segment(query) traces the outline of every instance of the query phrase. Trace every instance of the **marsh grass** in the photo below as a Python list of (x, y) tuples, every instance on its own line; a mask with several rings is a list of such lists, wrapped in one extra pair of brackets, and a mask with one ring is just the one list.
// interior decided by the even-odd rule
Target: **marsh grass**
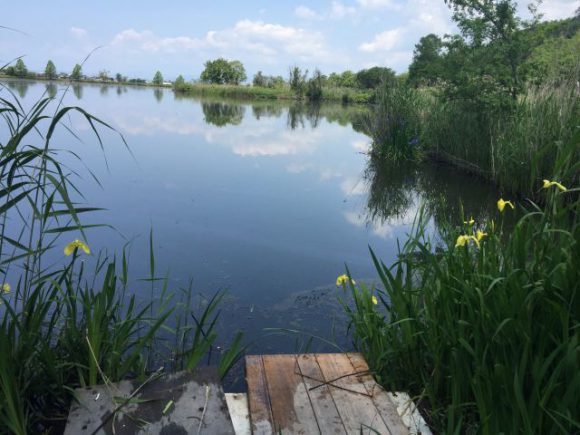
[[(73, 389), (79, 386), (113, 382), (128, 377), (144, 378), (159, 363), (192, 369), (213, 349), (223, 291), (202, 303), (197, 311), (191, 305), (191, 288), (178, 292), (170, 290), (168, 276), (159, 277), (156, 271), (152, 232), (150, 236), (149, 276), (139, 281), (131, 280), (125, 250), (118, 258), (98, 255), (85, 262), (83, 250), (75, 248), (70, 258), (65, 257), (62, 250), (75, 236), (87, 240), (87, 234), (92, 228), (108, 226), (104, 224), (83, 225), (82, 216), (100, 209), (79, 205), (76, 200), (83, 197), (74, 184), (75, 170), (61, 163), (64, 152), (53, 146), (56, 129), (68, 130), (74, 140), (76, 134), (64, 123), (70, 116), (79, 115), (87, 122), (101, 147), (101, 129), (113, 130), (110, 126), (78, 107), (65, 107), (50, 98), (43, 98), (26, 110), (8, 88), (0, 87), (0, 106), (4, 137), (0, 138), (0, 325), (0, 433), (26, 434), (63, 429)], [(222, 353), (219, 368), (221, 376), (242, 356), (241, 335), (237, 334), (229, 349)], [(150, 300), (144, 303), (137, 298), (144, 290), (134, 286), (150, 288)], [(56, 102), (55, 113), (48, 113)], [(69, 152), (72, 157), (81, 160), (75, 153)]]
[[(580, 387), (580, 261), (579, 188), (561, 192), (552, 187), (541, 191), (546, 200), (543, 209), (531, 202), (517, 204), (523, 214), (512, 229), (504, 230), (502, 213), (498, 213), (494, 220), (456, 227), (448, 226), (443, 231), (444, 245), (436, 245), (424, 232), (430, 216), (421, 212), (416, 219), (414, 230), (400, 249), (398, 261), (388, 267), (370, 251), (381, 282), (380, 288), (349, 285), (348, 290), (355, 306), (345, 304), (357, 349), (363, 352), (379, 381), (392, 391), (408, 390), (418, 402), (430, 424), (438, 433), (482, 433), (570, 434), (580, 431), (579, 407)], [(473, 235), (478, 230), (487, 233), (478, 246), (473, 240), (464, 246), (456, 246), (457, 239), (461, 234)], [(373, 304), (372, 295), (377, 297), (377, 305)], [(513, 212), (506, 208), (503, 213)]]
[[(550, 82), (537, 86), (530, 85), (525, 93), (516, 101), (508, 105), (484, 104), (480, 101), (447, 98), (437, 89), (410, 89), (404, 86), (386, 86), (378, 92), (376, 114), (367, 127), (373, 141), (373, 152), (386, 158), (397, 159), (419, 158), (425, 154), (437, 159), (446, 161), (495, 183), (505, 192), (515, 193), (534, 197), (537, 193), (537, 185), (542, 179), (554, 176), (552, 170), (559, 156), (566, 153), (571, 163), (580, 160), (580, 150), (577, 132), (580, 125), (580, 89), (575, 81), (571, 79)], [(562, 182), (575, 185), (579, 181), (577, 172), (568, 170), (560, 173)]]

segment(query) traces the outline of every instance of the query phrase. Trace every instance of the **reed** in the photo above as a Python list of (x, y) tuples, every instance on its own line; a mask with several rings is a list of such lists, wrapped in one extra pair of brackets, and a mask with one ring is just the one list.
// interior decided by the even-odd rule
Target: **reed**
[[(553, 175), (552, 169), (559, 155), (565, 153), (573, 163), (580, 158), (579, 143), (575, 135), (580, 124), (580, 90), (574, 80), (564, 80), (560, 79), (537, 86), (530, 85), (525, 93), (516, 101), (506, 105), (477, 100), (448, 99), (437, 89), (420, 90), (410, 89), (403, 86), (385, 86), (378, 94), (378, 103), (376, 113), (369, 124), (368, 130), (373, 139), (373, 152), (391, 159), (417, 159), (424, 155), (440, 160), (444, 160), (496, 183), (503, 192), (534, 197), (537, 193), (536, 187), (541, 180)], [(564, 182), (575, 185), (579, 180), (576, 172), (566, 171), (560, 174)]]
[[(398, 261), (387, 267), (370, 251), (380, 279), (380, 286), (344, 284), (354, 304), (344, 303), (357, 348), (364, 353), (379, 381), (390, 390), (410, 390), (430, 424), (437, 433), (521, 433), (566, 434), (580, 431), (580, 422), (577, 411), (580, 394), (580, 261), (579, 188), (562, 192), (554, 184), (542, 190), (541, 186), (536, 186), (544, 197), (543, 209), (531, 202), (514, 204), (518, 210), (512, 210), (508, 205), (491, 220), (444, 227), (440, 239), (430, 239), (425, 229), (430, 217), (424, 210), (417, 216), (413, 232), (400, 249)], [(504, 215), (518, 212), (522, 214), (514, 226), (503, 226)]]
[[(119, 257), (93, 256), (86, 263), (82, 257), (90, 252), (90, 246), (71, 237), (71, 233), (87, 241), (87, 234), (93, 227), (106, 227), (106, 224), (83, 224), (83, 216), (98, 210), (78, 203), (82, 196), (74, 184), (74, 169), (61, 163), (64, 151), (52, 147), (56, 129), (69, 127), (62, 123), (72, 113), (80, 115), (89, 125), (101, 145), (101, 130), (113, 128), (78, 107), (64, 107), (49, 98), (43, 98), (26, 111), (16, 96), (7, 87), (0, 87), (0, 109), (5, 137), (0, 139), (0, 433), (36, 433), (63, 429), (73, 389), (78, 386), (112, 382), (128, 377), (143, 377), (159, 363), (194, 368), (212, 348), (216, 337), (214, 329), (219, 317), (218, 305), (224, 293), (218, 293), (198, 319), (186, 291), (178, 300), (178, 293), (169, 289), (169, 279), (156, 275), (152, 233), (150, 240), (150, 276), (145, 279), (151, 284), (151, 299), (145, 303), (138, 302), (124, 250)], [(224, 352), (219, 366), (222, 376), (240, 357), (243, 349), (239, 333), (229, 349)], [(174, 347), (162, 346), (168, 333), (173, 339)]]

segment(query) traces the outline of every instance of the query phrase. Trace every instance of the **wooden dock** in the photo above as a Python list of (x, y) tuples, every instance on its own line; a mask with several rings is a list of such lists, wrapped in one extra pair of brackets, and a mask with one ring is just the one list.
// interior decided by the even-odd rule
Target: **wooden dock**
[(398, 435), (409, 434), (409, 430), (397, 412), (397, 408), (386, 391), (375, 382), (362, 355), (357, 353), (340, 354), (266, 355), (246, 356), (246, 375), (251, 429), (254, 434), (356, 434), (362, 433)]
[(258, 355), (245, 357), (246, 369), (247, 393), (225, 394), (215, 369), (206, 367), (172, 374), (154, 373), (145, 381), (127, 380), (116, 383), (75, 389), (76, 400), (71, 406), (64, 435), (89, 434), (109, 435), (150, 434), (234, 434), (238, 435), (303, 434), (380, 434), (391, 435), (414, 434), (431, 435), (409, 396), (404, 393), (388, 393), (375, 382), (362, 355), (357, 353), (340, 354)]

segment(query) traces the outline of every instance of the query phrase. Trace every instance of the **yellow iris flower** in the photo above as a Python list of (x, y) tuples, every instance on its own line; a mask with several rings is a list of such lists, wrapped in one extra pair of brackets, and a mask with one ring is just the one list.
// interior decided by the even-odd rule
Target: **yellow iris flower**
[(69, 257), (74, 251), (75, 249), (79, 248), (83, 250), (85, 254), (90, 254), (90, 248), (83, 242), (77, 239), (74, 240), (65, 246), (64, 250), (64, 254)]
[(548, 188), (554, 186), (555, 186), (560, 190), (564, 192), (568, 191), (567, 190), (567, 188), (558, 182), (554, 181), (549, 181), (551, 180), (544, 179), (543, 182), (543, 188)]
[(515, 209), (515, 208), (514, 204), (510, 201), (506, 201), (502, 199), (504, 198), (500, 198), (497, 202), (497, 206), (500, 212), (504, 212), (503, 211), (507, 204), (508, 205), (513, 209)]
[(11, 291), (11, 287), (10, 284), (6, 283), (5, 282), (2, 286), (2, 291), (5, 293), (9, 293)]
[(470, 240), (474, 241), (479, 248), (480, 244), (478, 238), (474, 236), (461, 235), (457, 238), (455, 247), (462, 247), (467, 245)]
[[(344, 274), (336, 278), (336, 285), (339, 286), (349, 281), (349, 277), (345, 274)], [(351, 279), (350, 281), (353, 285), (357, 283), (355, 281)]]
[(475, 223), (475, 221), (473, 217), (471, 217), (468, 221), (464, 221), (464, 224), (469, 225), (474, 225)]
[(487, 237), (487, 233), (483, 232), (484, 231), (477, 230), (475, 238), (479, 243), (486, 235)]
[(376, 305), (378, 304), (378, 300), (376, 296), (374, 294), (372, 297), (372, 302), (375, 306)]

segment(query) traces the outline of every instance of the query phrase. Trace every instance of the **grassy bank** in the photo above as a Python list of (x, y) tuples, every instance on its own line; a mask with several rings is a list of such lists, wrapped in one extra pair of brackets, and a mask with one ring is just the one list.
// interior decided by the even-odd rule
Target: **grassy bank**
[(417, 90), (402, 86), (384, 88), (378, 94), (377, 111), (367, 125), (367, 131), (373, 137), (373, 153), (384, 158), (415, 159), (427, 156), (446, 161), (498, 184), (503, 191), (531, 196), (536, 196), (538, 183), (553, 175), (553, 167), (559, 155), (568, 154), (567, 168), (562, 167), (560, 173), (563, 182), (574, 185), (578, 182), (578, 173), (572, 165), (580, 159), (579, 141), (575, 135), (580, 125), (580, 91), (574, 81), (569, 80), (528, 87), (527, 91), (507, 107), (479, 100), (446, 99), (438, 89)]
[[(470, 210), (465, 210), (465, 223), (458, 227), (449, 226), (443, 232), (442, 240), (433, 240), (426, 236), (425, 229), (429, 216), (421, 213), (417, 218), (414, 230), (400, 251), (398, 261), (389, 267), (373, 256), (382, 287), (376, 288), (351, 284), (345, 287), (354, 302), (354, 308), (345, 303), (357, 347), (365, 356), (379, 381), (391, 391), (406, 390), (411, 392), (435, 433), (499, 434), (570, 434), (580, 431), (579, 407), (580, 387), (580, 261), (579, 188), (561, 191), (557, 185), (548, 183), (547, 188), (536, 186), (544, 197), (545, 206), (541, 208), (530, 202), (515, 203), (516, 211), (507, 203), (490, 221), (470, 222)], [(521, 217), (509, 231), (503, 225), (504, 215), (521, 211)]]
[[(70, 127), (61, 124), (69, 115), (82, 117), (100, 140), (98, 131), (111, 127), (79, 108), (59, 107), (54, 111), (50, 99), (43, 99), (26, 111), (8, 88), (0, 86), (0, 115), (4, 124), (0, 141), (0, 371), (0, 432), (17, 434), (55, 432), (63, 429), (74, 387), (112, 382), (128, 377), (145, 380), (151, 371), (162, 365), (167, 368), (194, 368), (210, 350), (217, 337), (215, 327), (223, 292), (195, 304), (191, 287), (171, 290), (167, 276), (158, 276), (150, 237), (149, 276), (136, 280), (129, 276), (125, 251), (114, 257), (96, 255), (85, 241), (93, 228), (107, 225), (83, 224), (83, 216), (99, 210), (76, 203), (81, 198), (74, 184), (75, 169), (60, 163), (63, 151), (53, 147), (55, 131)], [(219, 369), (223, 375), (240, 355), (240, 334), (229, 349), (221, 354)]]
[[(208, 97), (233, 98), (251, 100), (298, 100), (306, 98), (298, 96), (288, 86), (268, 88), (270, 87), (235, 85), (218, 85), (199, 83), (186, 83), (174, 88), (175, 92), (180, 94), (193, 96)], [(374, 93), (362, 90), (347, 88), (323, 87), (321, 101), (349, 103), (368, 103), (372, 101)]]

